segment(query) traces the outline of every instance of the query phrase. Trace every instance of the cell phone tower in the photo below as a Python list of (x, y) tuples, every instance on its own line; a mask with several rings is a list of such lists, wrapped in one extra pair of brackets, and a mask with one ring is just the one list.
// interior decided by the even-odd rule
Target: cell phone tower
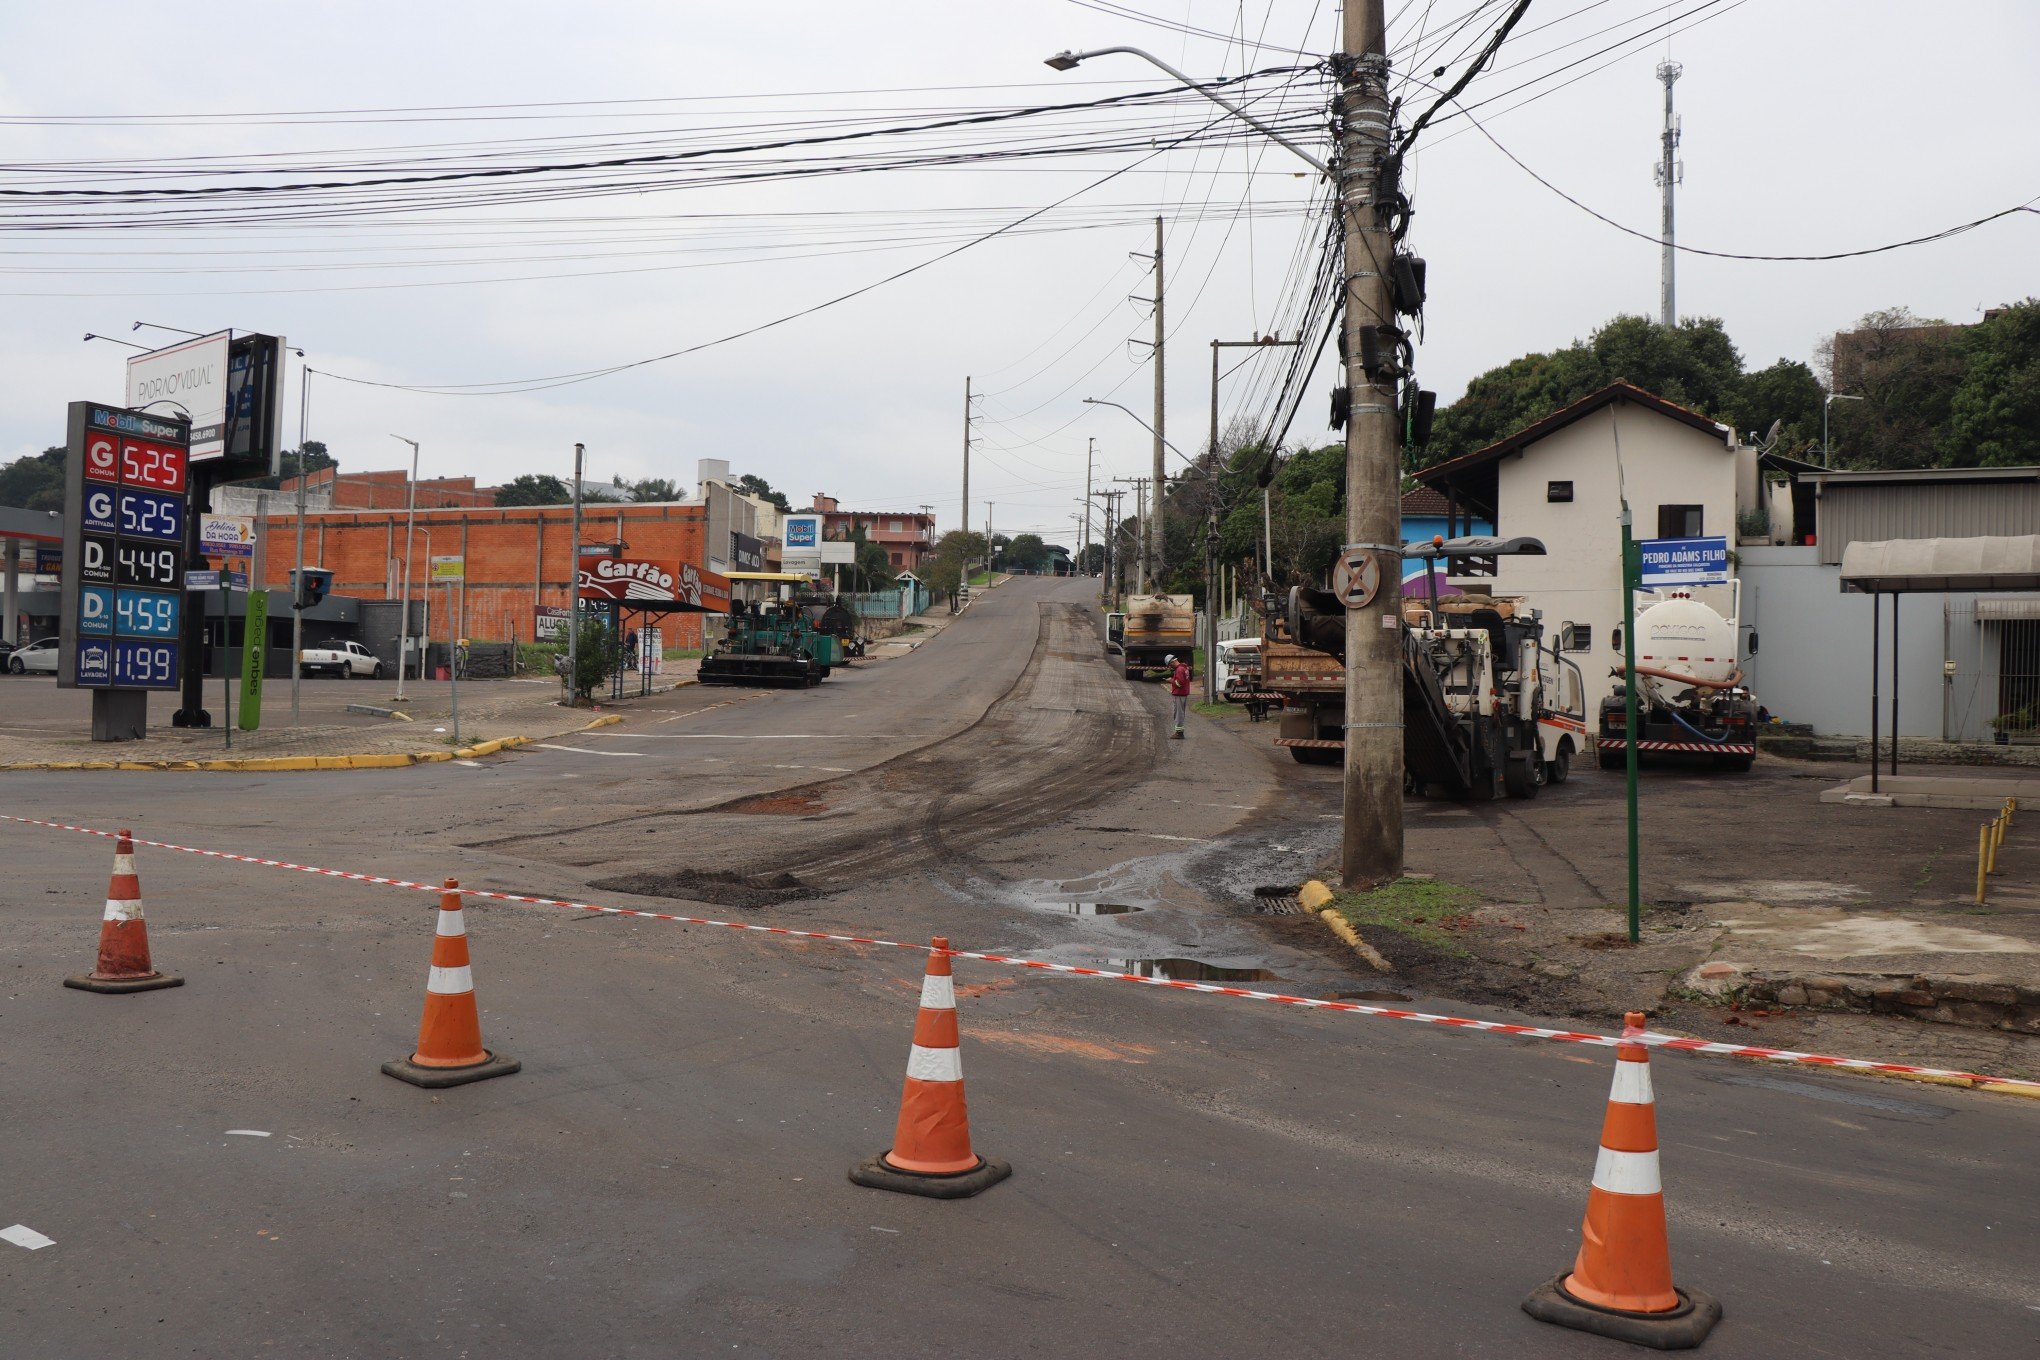
[(1654, 179), (1662, 191), (1660, 323), (1668, 329), (1676, 324), (1675, 279), (1675, 186), (1683, 181), (1683, 163), (1677, 155), (1682, 136), (1680, 121), (1674, 111), (1673, 86), (1683, 71), (1682, 64), (1667, 59), (1656, 67), (1657, 78), (1664, 84), (1664, 117), (1661, 158), (1654, 170)]

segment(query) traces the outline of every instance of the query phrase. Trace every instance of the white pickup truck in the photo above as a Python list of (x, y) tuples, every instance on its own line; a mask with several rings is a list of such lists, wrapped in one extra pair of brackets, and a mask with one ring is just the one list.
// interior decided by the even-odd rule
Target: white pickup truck
[(299, 674), (307, 677), (324, 672), (343, 678), (363, 676), (380, 679), (385, 670), (381, 661), (359, 643), (348, 641), (335, 648), (305, 649), (300, 656)]

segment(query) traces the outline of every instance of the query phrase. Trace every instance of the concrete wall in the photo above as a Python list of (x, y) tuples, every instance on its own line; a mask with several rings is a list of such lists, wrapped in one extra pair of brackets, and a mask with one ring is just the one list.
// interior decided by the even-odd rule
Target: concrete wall
[[(1491, 588), (1496, 594), (1527, 597), (1553, 630), (1564, 621), (1591, 627), (1591, 648), (1570, 656), (1581, 667), (1590, 715), (1615, 686), (1610, 671), (1622, 661), (1614, 636), (1622, 617), (1619, 497), (1615, 456), (1616, 422), (1636, 539), (1656, 538), (1660, 504), (1696, 504), (1703, 507), (1703, 533), (1734, 537), (1739, 463), (1722, 435), (1710, 434), (1628, 402), (1618, 401), (1504, 459), (1498, 469), (1498, 534), (1540, 538), (1548, 555), (1502, 558)], [(1693, 587), (1694, 596), (1729, 614), (1728, 587)], [(1573, 501), (1549, 502), (1549, 482), (1571, 481)], [(1483, 583), (1454, 573), (1455, 583), (1477, 586)]]
[[(1818, 547), (1747, 547), (1739, 550), (1746, 625), (1759, 634), (1759, 652), (1745, 667), (1758, 701), (1785, 721), (1808, 723), (1821, 735), (1865, 736), (1870, 729), (1872, 597), (1840, 591), (1838, 565), (1820, 563)], [(1898, 608), (1899, 655), (1898, 696), (1901, 735), (1939, 739), (1943, 734), (1945, 607), (1973, 607), (1974, 595), (1906, 595)], [(1888, 735), (1891, 720), (1892, 606), (1889, 596), (1883, 601), (1880, 636), (1883, 701), (1879, 730)], [(1955, 732), (1956, 739), (1977, 739), (1978, 733)]]

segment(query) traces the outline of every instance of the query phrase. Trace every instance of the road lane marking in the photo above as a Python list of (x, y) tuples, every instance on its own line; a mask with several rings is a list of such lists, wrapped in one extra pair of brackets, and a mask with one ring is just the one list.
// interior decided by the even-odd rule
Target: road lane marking
[(751, 734), (691, 733), (661, 734), (644, 733), (603, 733), (602, 736), (625, 736), (649, 739), (696, 740), (839, 740), (914, 739), (925, 734), (881, 733), (832, 734), (798, 733)]
[(645, 758), (649, 753), (612, 750), (603, 750), (543, 742), (534, 744), (540, 749), (544, 749), (602, 756)]
[(229, 1129), (224, 1132), (229, 1136), (242, 1136), (262, 1138), (267, 1138), (273, 1135), (268, 1131), (249, 1129)]
[(29, 1250), (37, 1250), (55, 1244), (53, 1239), (17, 1223), (0, 1231), (0, 1239)]

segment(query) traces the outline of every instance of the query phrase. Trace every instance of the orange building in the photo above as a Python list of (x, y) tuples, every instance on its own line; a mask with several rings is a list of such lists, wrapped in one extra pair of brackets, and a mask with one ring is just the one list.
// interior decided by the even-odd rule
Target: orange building
[[(463, 558), (464, 578), (452, 588), (459, 634), (478, 642), (536, 641), (540, 608), (567, 609), (571, 603), (571, 507), (424, 508), (422, 484), (409, 577), (411, 599), (423, 599), (431, 557)], [(401, 503), (394, 509), (321, 511), (305, 516), (305, 561), (333, 572), (331, 594), (395, 600), (404, 594), (406, 515)], [(584, 505), (581, 538), (583, 546), (622, 543), (622, 557), (720, 573), (725, 552), (708, 553), (709, 502), (700, 500), (669, 503)], [(294, 558), (295, 516), (269, 515), (264, 585), (286, 589)], [(703, 614), (675, 611), (659, 622), (667, 647), (701, 646)], [(448, 587), (435, 582), (431, 597), (432, 632), (442, 635)]]
[(934, 515), (924, 508), (916, 511), (848, 511), (841, 509), (837, 499), (817, 492), (813, 497), (812, 512), (824, 516), (822, 535), (825, 540), (849, 540), (855, 530), (862, 530), (867, 541), (877, 544), (886, 550), (891, 566), (897, 570), (920, 573), (924, 558), (933, 551), (935, 542)]
[[(411, 492), (408, 472), (401, 470), (343, 473), (331, 467), (313, 470), (304, 477), (308, 502), (330, 509), (405, 509)], [(493, 507), (496, 487), (477, 487), (474, 477), (420, 479), (416, 484), (417, 508), (468, 507)], [(288, 501), (296, 496), (298, 478), (283, 479), (279, 494)]]

